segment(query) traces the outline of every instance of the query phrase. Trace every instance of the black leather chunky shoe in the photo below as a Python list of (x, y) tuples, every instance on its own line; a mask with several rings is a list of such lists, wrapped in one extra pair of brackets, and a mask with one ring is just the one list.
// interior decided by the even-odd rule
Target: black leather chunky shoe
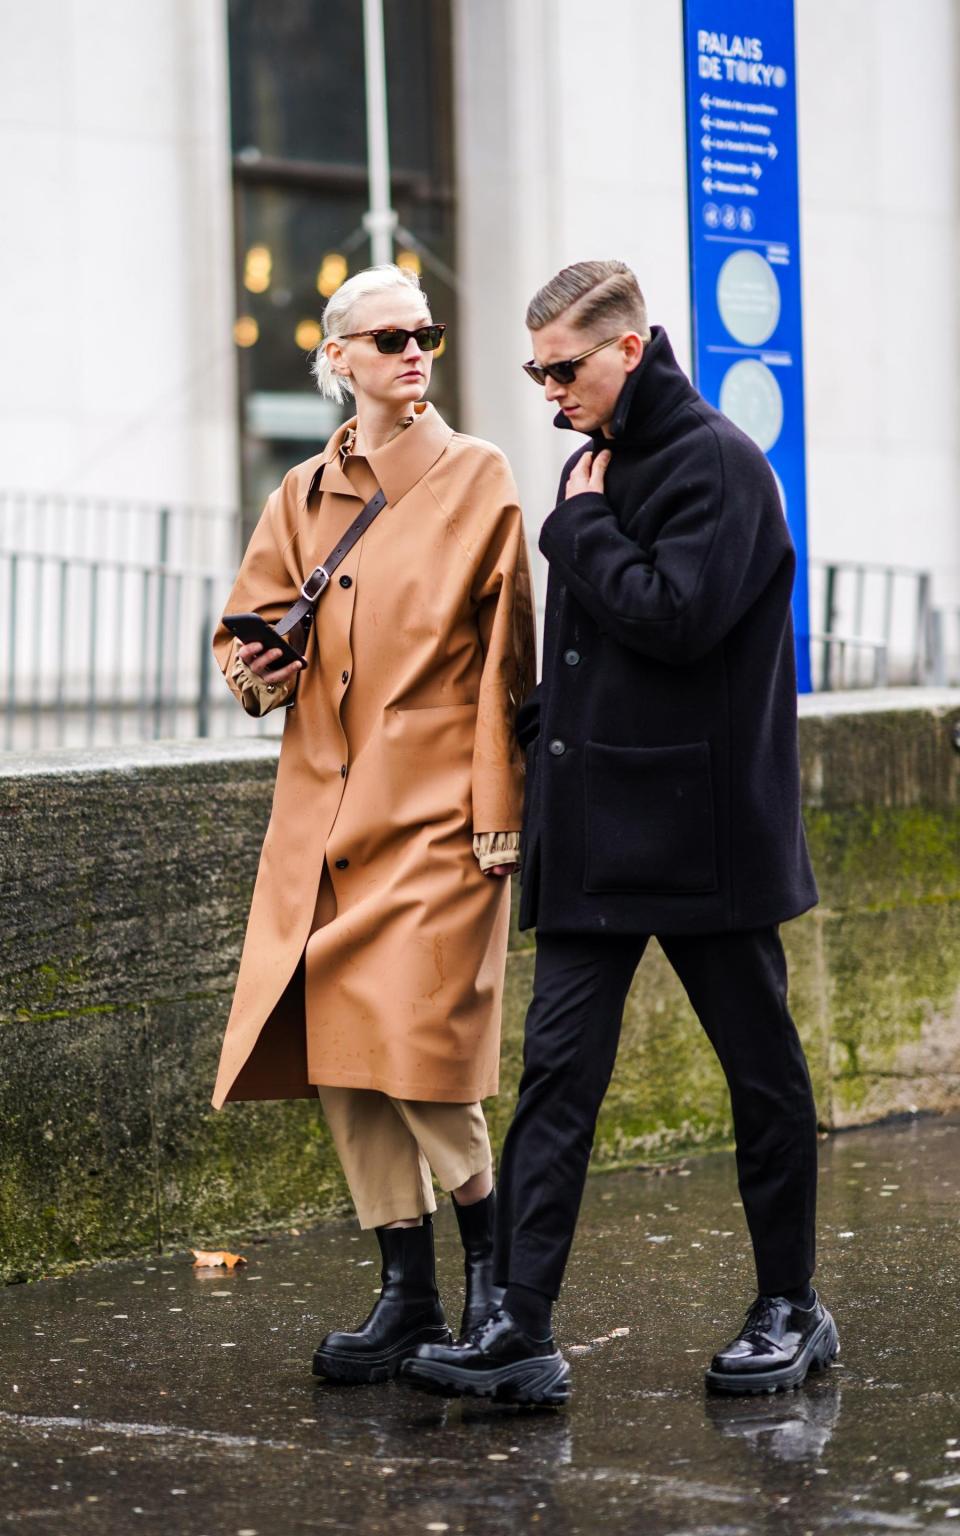
[(758, 1296), (748, 1312), (743, 1329), (733, 1341), (715, 1355), (706, 1376), (707, 1387), (714, 1391), (738, 1395), (776, 1392), (800, 1386), (810, 1370), (824, 1370), (839, 1353), (839, 1340), (834, 1320), (815, 1293), (814, 1305), (808, 1309), (800, 1309), (783, 1297)]
[(486, 1198), (470, 1205), (462, 1206), (454, 1198), (453, 1202), (465, 1258), (465, 1303), (460, 1326), (460, 1337), (462, 1341), (502, 1303), (505, 1288), (493, 1284), (493, 1263), (496, 1198), (494, 1190)]
[(332, 1331), (323, 1340), (313, 1358), (313, 1374), (334, 1381), (360, 1383), (383, 1382), (395, 1376), (401, 1364), (419, 1345), (453, 1343), (436, 1287), (432, 1218), (426, 1215), (421, 1227), (375, 1229), (382, 1256), (382, 1292), (368, 1317), (355, 1332)]
[(436, 1395), (486, 1397), (502, 1403), (560, 1405), (568, 1401), (570, 1367), (551, 1338), (537, 1342), (524, 1333), (502, 1306), (476, 1327), (468, 1339), (452, 1346), (425, 1344), (404, 1362), (399, 1379), (413, 1387)]

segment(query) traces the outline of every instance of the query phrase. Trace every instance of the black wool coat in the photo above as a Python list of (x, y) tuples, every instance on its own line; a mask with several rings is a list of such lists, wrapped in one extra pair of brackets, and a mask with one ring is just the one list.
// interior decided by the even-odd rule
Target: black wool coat
[[(612, 423), (612, 441), (600, 436), (578, 448), (565, 467), (556, 508), (543, 524), (539, 543), (549, 565), (542, 682), (520, 710), (517, 732), (528, 753), (519, 926), (549, 932), (693, 934), (777, 924), (815, 905), (817, 894), (801, 821), (791, 597), (796, 560), (772, 470), (755, 444), (699, 395), (676, 363), (665, 331), (655, 327), (640, 364), (625, 382)], [(612, 449), (603, 492), (564, 497), (567, 476), (582, 452)]]

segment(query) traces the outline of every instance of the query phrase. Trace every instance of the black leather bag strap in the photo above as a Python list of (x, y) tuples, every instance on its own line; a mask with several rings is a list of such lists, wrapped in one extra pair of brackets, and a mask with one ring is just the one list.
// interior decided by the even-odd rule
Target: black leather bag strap
[(379, 487), (375, 494), (368, 502), (323, 563), (313, 569), (303, 584), (300, 597), (274, 627), (278, 635), (284, 636), (299, 623), (309, 626), (318, 600), (328, 585), (333, 574), (339, 565), (386, 505), (386, 496)]

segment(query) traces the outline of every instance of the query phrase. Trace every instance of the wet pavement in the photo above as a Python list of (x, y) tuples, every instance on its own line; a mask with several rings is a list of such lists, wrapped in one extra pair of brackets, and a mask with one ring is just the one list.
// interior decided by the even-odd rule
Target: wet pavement
[[(315, 1384), (308, 1373), (312, 1350), (324, 1330), (360, 1320), (378, 1283), (373, 1242), (347, 1222), (243, 1247), (250, 1264), (235, 1273), (194, 1271), (189, 1255), (107, 1267), (0, 1293), (0, 1532), (225, 1536), (295, 1536), (308, 1532), (465, 1532), (636, 1533), (640, 1536), (735, 1536), (770, 1530), (793, 1536), (838, 1531), (960, 1533), (960, 1121), (930, 1119), (837, 1137), (822, 1143), (820, 1287), (839, 1324), (842, 1348), (839, 1364), (791, 1395), (740, 1400), (706, 1398), (701, 1375), (713, 1349), (735, 1332), (752, 1293), (752, 1272), (730, 1155), (711, 1155), (666, 1172), (631, 1172), (592, 1178), (558, 1320), (558, 1335), (574, 1362), (574, 1395), (567, 1410), (536, 1411), (442, 1403), (397, 1386), (340, 1388)], [(442, 1285), (452, 1317), (460, 1308), (458, 1240), (449, 1210), (437, 1221)]]

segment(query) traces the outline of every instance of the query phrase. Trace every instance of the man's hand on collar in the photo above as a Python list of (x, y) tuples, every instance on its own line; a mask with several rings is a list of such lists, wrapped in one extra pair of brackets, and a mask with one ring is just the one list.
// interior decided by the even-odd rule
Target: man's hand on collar
[(578, 495), (590, 492), (602, 495), (604, 491), (604, 478), (611, 459), (610, 450), (604, 450), (595, 455), (589, 451), (583, 454), (574, 465), (567, 479), (565, 490), (565, 499), (569, 500)]

